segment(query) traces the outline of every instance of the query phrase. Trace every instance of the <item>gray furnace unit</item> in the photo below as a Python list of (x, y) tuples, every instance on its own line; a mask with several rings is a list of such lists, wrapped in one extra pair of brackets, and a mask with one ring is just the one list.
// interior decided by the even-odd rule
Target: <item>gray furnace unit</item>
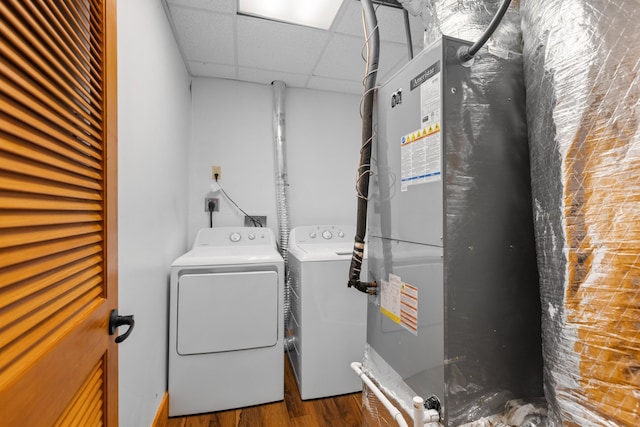
[(509, 54), (502, 58), (485, 52), (463, 65), (458, 58), (458, 49), (470, 43), (445, 36), (417, 56), (377, 90), (368, 231), (369, 279), (377, 281), (381, 291), (368, 299), (367, 349), (363, 366), (407, 408), (413, 395), (430, 398), (426, 405), (440, 408), (443, 425), (456, 426), (503, 410), (506, 400), (543, 396), (539, 289), (534, 237), (523, 76), (521, 56)]

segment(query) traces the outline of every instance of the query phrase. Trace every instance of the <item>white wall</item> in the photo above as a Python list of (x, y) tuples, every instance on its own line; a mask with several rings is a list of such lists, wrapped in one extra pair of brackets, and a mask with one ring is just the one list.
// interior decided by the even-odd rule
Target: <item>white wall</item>
[[(220, 194), (212, 195), (210, 191), (212, 165), (222, 165), (221, 186), (248, 214), (267, 215), (267, 225), (277, 233), (275, 190), (274, 144), (272, 131), (273, 99), (271, 86), (219, 79), (193, 78), (192, 136), (189, 157), (189, 244), (193, 242), (197, 230), (208, 225), (208, 215), (204, 210), (204, 197), (220, 197), (220, 211), (214, 213), (213, 226), (235, 226), (243, 224), (244, 216)], [(302, 89), (286, 88), (285, 94), (286, 127), (285, 131), (289, 182), (290, 226), (324, 224), (355, 224), (356, 202), (355, 182), (361, 141), (360, 136), (359, 96)]]
[(119, 311), (123, 314), (134, 314), (136, 323), (135, 329), (127, 341), (119, 345), (119, 406), (121, 427), (150, 426), (166, 389), (168, 305), (168, 269), (171, 262), (187, 249), (187, 150), (190, 128), (190, 109), (189, 78), (160, 1), (155, 0), (118, 1), (118, 29), (119, 213)]

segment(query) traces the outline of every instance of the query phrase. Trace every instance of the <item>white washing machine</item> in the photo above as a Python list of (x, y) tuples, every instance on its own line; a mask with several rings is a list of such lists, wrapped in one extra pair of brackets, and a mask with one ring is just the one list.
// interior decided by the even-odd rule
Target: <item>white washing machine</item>
[(175, 260), (171, 267), (170, 281), (169, 352), (168, 370), (169, 416), (211, 412), (282, 400), (284, 395), (283, 336), (284, 320), (283, 311), (284, 261), (277, 250), (273, 232), (267, 228), (249, 228), (234, 227), (202, 229), (198, 233), (192, 250)]
[[(350, 369), (351, 362), (362, 360), (366, 338), (367, 295), (347, 286), (355, 232), (354, 226), (306, 226), (293, 229), (289, 237), (289, 267), (291, 276), (290, 317), (287, 334), (292, 343), (287, 350), (302, 399), (311, 399), (360, 391), (362, 387), (361, 381)], [(366, 259), (361, 269), (366, 276)]]

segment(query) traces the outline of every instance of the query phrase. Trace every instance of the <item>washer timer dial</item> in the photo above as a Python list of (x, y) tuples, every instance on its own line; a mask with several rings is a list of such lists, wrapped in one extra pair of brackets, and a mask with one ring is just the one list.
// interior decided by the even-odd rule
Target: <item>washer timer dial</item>
[(241, 236), (240, 233), (236, 232), (233, 232), (229, 237), (230, 241), (233, 242), (238, 242), (241, 240)]
[(333, 237), (332, 233), (328, 230), (326, 230), (322, 232), (322, 237), (326, 240), (328, 240), (332, 238)]

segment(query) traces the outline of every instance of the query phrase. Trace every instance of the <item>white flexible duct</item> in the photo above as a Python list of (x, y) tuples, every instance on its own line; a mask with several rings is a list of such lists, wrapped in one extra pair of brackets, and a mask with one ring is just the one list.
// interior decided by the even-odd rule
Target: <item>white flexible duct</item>
[[(288, 198), (288, 176), (286, 158), (285, 117), (285, 83), (281, 81), (273, 81), (273, 122), (275, 166), (276, 201), (279, 238), (279, 251), (285, 262), (285, 284), (283, 308), (284, 312), (285, 338), (289, 320), (290, 294), (290, 279), (288, 257), (290, 224), (289, 223)], [(290, 343), (285, 340), (285, 347), (289, 348)]]

